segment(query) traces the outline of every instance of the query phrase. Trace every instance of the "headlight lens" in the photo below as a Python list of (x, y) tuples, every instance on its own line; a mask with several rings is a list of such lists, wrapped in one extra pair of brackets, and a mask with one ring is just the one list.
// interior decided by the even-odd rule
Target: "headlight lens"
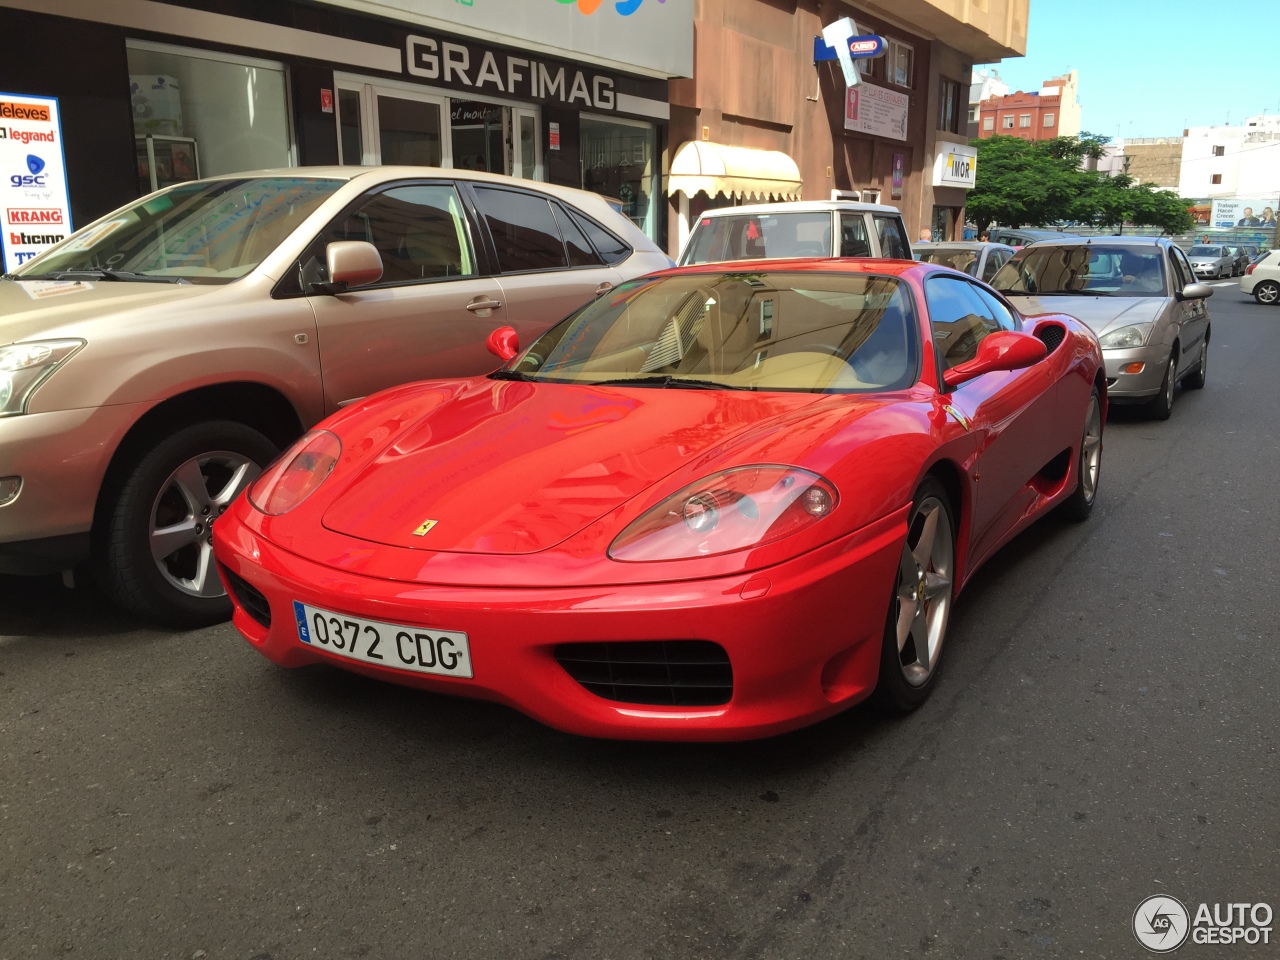
[(319, 487), (334, 469), (341, 454), (341, 442), (337, 436), (325, 430), (310, 431), (253, 482), (248, 491), (248, 500), (254, 508), (269, 516), (279, 516), (297, 507)]
[(1152, 327), (1152, 323), (1140, 323), (1121, 328), (1110, 332), (1100, 338), (1100, 346), (1104, 349), (1121, 349), (1139, 347), (1145, 344), (1148, 335)]
[(69, 339), (10, 344), (0, 348), (0, 417), (26, 413), (27, 402), (38, 386), (62, 364), (84, 345), (86, 341)]
[(633, 562), (656, 561), (711, 556), (759, 546), (793, 535), (829, 515), (839, 501), (835, 487), (821, 476), (799, 468), (765, 464), (727, 469), (686, 487), (633, 521), (612, 543), (607, 554), (614, 560)]

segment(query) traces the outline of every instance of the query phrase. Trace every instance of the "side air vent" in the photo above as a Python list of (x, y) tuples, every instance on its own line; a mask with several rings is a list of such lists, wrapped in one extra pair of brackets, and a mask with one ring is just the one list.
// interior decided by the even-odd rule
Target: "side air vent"
[(269, 628), (271, 624), (271, 609), (265, 596), (245, 580), (225, 567), (220, 568), (234, 597), (249, 615), (253, 619), (265, 628)]
[(1065, 328), (1059, 324), (1053, 323), (1046, 323), (1038, 325), (1033, 334), (1045, 344), (1047, 353), (1053, 353), (1065, 338), (1066, 334)]

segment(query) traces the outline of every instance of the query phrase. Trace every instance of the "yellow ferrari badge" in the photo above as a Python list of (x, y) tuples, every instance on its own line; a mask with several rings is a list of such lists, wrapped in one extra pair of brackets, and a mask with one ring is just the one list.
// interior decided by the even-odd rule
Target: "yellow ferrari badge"
[(438, 520), (428, 519), (423, 522), (413, 533), (414, 536), (424, 536), (432, 530), (437, 525)]

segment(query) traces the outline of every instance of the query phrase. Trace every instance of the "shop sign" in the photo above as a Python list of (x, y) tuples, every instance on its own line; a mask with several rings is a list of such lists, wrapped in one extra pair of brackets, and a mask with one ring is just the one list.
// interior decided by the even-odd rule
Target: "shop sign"
[(907, 129), (909, 96), (865, 81), (847, 89), (845, 129), (862, 133), (903, 141), (908, 140)]
[(429, 29), (480, 37), (495, 43), (517, 45), (523, 49), (663, 79), (692, 76), (694, 45), (694, 0), (325, 0), (329, 5), (403, 21), (419, 22)]
[(6, 271), (14, 269), (65, 238), (72, 230), (57, 98), (0, 93), (0, 217), (0, 257)]
[(933, 186), (958, 187), (968, 190), (976, 187), (976, 172), (977, 150), (970, 145), (937, 141), (938, 152), (934, 165)]

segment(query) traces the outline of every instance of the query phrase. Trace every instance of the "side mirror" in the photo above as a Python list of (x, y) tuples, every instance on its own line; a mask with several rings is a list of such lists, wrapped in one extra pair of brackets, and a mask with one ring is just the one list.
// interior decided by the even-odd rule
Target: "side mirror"
[(943, 382), (946, 387), (954, 387), (989, 372), (1021, 369), (1037, 363), (1047, 355), (1047, 349), (1043, 342), (1030, 334), (1014, 331), (998, 331), (987, 336), (980, 342), (976, 356), (971, 360), (944, 371)]
[(503, 326), (491, 331), (485, 343), (487, 350), (505, 363), (515, 357), (520, 349), (518, 335), (515, 329), (510, 326)]
[(334, 294), (345, 292), (348, 288), (374, 283), (383, 276), (383, 264), (377, 249), (370, 243), (363, 241), (335, 241), (326, 245), (326, 259), (329, 282), (315, 285), (320, 292)]
[(1177, 293), (1177, 299), (1182, 300), (1200, 299), (1207, 298), (1213, 295), (1214, 289), (1206, 284), (1198, 282), (1194, 282), (1187, 285)]

